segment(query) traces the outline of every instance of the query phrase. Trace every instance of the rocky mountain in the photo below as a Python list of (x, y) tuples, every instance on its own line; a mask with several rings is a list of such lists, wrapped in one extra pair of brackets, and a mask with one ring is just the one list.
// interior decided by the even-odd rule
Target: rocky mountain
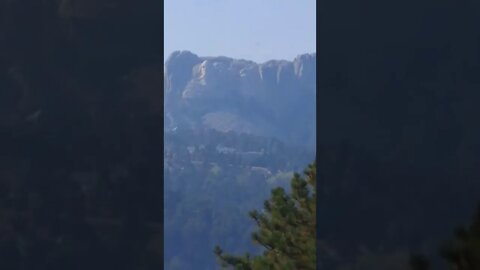
[(275, 137), (283, 141), (308, 148), (314, 150), (316, 134), (315, 130), (316, 62), (316, 53), (299, 55), (292, 61), (274, 60), (259, 64), (251, 61), (234, 59), (226, 57), (200, 57), (188, 51), (175, 51), (167, 60), (165, 64), (164, 83), (165, 127), (167, 131), (177, 127), (198, 128), (209, 128), (223, 132), (231, 131), (269, 137)]

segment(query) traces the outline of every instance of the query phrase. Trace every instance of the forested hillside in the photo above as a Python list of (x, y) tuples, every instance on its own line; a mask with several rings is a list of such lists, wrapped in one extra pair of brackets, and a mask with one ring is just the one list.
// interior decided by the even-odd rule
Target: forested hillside
[(261, 207), (273, 187), (281, 186), (288, 187), (294, 171), (299, 171), (315, 157), (313, 151), (300, 150), (286, 145), (275, 139), (243, 134), (218, 132), (213, 130), (177, 130), (165, 134), (165, 259), (165, 269), (214, 269), (218, 267), (212, 252), (214, 245), (219, 244), (233, 252), (243, 252), (248, 250), (256, 253), (260, 249), (252, 244), (250, 235), (255, 225), (247, 216), (249, 210)]
[(272, 188), (279, 186), (287, 187), (294, 171), (301, 171), (315, 158), (316, 132), (315, 118), (316, 74), (316, 57), (314, 53), (300, 55), (292, 61), (274, 60), (259, 64), (251, 61), (234, 59), (226, 57), (200, 57), (188, 51), (176, 51), (167, 58), (164, 71), (165, 135), (164, 185), (165, 189), (165, 269), (214, 269), (218, 266), (212, 254), (213, 247), (219, 244), (232, 252), (255, 251), (259, 249), (253, 245), (250, 236), (254, 225), (246, 214), (250, 210), (260, 207)]

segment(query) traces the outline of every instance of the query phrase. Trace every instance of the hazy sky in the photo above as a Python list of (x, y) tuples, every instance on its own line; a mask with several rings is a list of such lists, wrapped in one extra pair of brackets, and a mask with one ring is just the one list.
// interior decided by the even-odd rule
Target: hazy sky
[(262, 62), (272, 59), (282, 59), (291, 60), (298, 54), (315, 52), (316, 44), (316, 0), (164, 0), (165, 20), (164, 27), (164, 58), (167, 58), (174, 50), (189, 50), (201, 56), (216, 56), (220, 55)]

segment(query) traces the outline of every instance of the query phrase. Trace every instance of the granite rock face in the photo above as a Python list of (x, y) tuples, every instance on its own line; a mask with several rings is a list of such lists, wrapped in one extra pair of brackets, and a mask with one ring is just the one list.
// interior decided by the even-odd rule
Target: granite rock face
[(261, 64), (245, 60), (240, 60), (224, 57), (200, 57), (188, 51), (176, 51), (166, 60), (164, 78), (165, 126), (167, 130), (177, 127), (197, 128), (202, 127), (210, 128), (225, 132), (230, 131), (266, 136), (272, 136), (292, 144), (299, 145), (313, 149), (315, 145), (315, 138), (316, 54), (306, 54), (296, 57), (293, 61), (273, 60)]

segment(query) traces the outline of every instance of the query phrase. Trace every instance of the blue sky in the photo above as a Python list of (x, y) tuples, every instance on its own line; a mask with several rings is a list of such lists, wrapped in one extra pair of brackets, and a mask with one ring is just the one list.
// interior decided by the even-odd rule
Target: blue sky
[(282, 59), (291, 60), (298, 54), (315, 52), (316, 44), (316, 0), (164, 0), (164, 57), (167, 58), (174, 50), (189, 50), (201, 56), (226, 56), (262, 62), (272, 59)]

